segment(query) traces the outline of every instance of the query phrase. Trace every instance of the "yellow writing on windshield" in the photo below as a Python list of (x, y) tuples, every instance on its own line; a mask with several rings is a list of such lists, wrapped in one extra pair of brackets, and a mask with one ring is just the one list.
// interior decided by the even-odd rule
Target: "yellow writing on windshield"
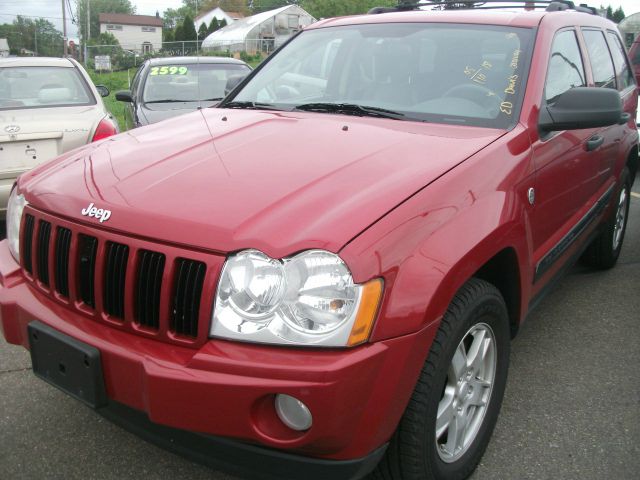
[(486, 83), (487, 79), (485, 72), (490, 70), (492, 68), (492, 64), (488, 61), (484, 61), (478, 69), (473, 68), (467, 65), (464, 70), (465, 75), (469, 77), (472, 81), (478, 84), (483, 85)]
[(162, 66), (160, 67), (152, 67), (149, 76), (165, 75), (186, 75), (188, 72), (188, 67), (184, 66)]
[(505, 101), (501, 103), (500, 110), (503, 113), (508, 115), (512, 115), (513, 111), (513, 104), (510, 102)]
[(508, 78), (508, 85), (506, 89), (505, 88), (504, 93), (514, 95), (516, 94), (516, 84), (518, 77), (518, 75), (513, 75), (509, 77)]
[(512, 59), (510, 65), (512, 69), (516, 70), (518, 67), (519, 63), (519, 59), (521, 52), (521, 50), (517, 49), (513, 52)]

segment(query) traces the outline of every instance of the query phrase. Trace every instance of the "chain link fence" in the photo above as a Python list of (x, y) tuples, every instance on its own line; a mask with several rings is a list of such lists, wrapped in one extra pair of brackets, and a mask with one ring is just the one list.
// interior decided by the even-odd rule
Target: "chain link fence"
[(186, 56), (218, 56), (238, 58), (248, 62), (259, 60), (273, 52), (276, 47), (274, 39), (247, 39), (235, 41), (227, 41), (221, 42), (214, 47), (202, 47), (202, 41), (184, 41), (164, 42), (154, 45), (150, 43), (131, 45), (124, 44), (120, 45), (92, 45), (86, 47), (86, 57), (84, 63), (87, 68), (98, 71), (116, 71), (125, 70), (136, 67), (149, 58), (156, 58)]

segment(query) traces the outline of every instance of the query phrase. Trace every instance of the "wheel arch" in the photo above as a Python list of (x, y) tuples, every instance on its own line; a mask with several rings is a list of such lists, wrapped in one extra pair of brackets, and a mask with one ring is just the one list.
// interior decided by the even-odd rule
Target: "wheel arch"
[(484, 280), (493, 285), (499, 290), (506, 304), (509, 317), (511, 336), (513, 339), (518, 331), (520, 323), (522, 298), (521, 289), (521, 277), (517, 254), (513, 247), (507, 247), (500, 251), (485, 263), (481, 268), (477, 270), (473, 277)]

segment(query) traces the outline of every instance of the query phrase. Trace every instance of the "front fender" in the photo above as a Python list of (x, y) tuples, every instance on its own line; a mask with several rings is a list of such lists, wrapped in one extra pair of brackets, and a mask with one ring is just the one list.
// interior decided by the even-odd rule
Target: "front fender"
[[(451, 171), (406, 201), (347, 245), (340, 253), (351, 269), (355, 282), (363, 282), (371, 278), (382, 277), (385, 282), (385, 293), (377, 323), (372, 334), (371, 342), (416, 332), (431, 324), (436, 328), (455, 294), (465, 282), (498, 253), (507, 248), (514, 249), (518, 265), (521, 305), (526, 306), (530, 295), (531, 275), (530, 263), (531, 251), (529, 215), (533, 207), (527, 202), (527, 191), (535, 179), (531, 168), (529, 143), (519, 151), (513, 151), (513, 136), (510, 141), (489, 148)], [(520, 306), (518, 313), (518, 322), (523, 316), (525, 307)]]

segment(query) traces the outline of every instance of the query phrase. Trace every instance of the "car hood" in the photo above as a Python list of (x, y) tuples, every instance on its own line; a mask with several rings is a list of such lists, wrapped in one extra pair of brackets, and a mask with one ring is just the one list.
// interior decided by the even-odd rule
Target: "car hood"
[(198, 110), (200, 108), (206, 108), (212, 106), (215, 102), (210, 101), (208, 102), (191, 102), (169, 103), (149, 103), (143, 104), (140, 108), (141, 116), (144, 120), (144, 125), (152, 124), (181, 115)]
[[(303, 112), (295, 113), (208, 109), (155, 125), (134, 130), (91, 145), (22, 177), (21, 188), (35, 207), (82, 222), (142, 237), (220, 252), (257, 248), (274, 257), (281, 257), (306, 248), (322, 248), (336, 252), (350, 240), (404, 200), (506, 132), (497, 130)], [(80, 213), (92, 203), (98, 208), (111, 210), (111, 216), (103, 223)]]

